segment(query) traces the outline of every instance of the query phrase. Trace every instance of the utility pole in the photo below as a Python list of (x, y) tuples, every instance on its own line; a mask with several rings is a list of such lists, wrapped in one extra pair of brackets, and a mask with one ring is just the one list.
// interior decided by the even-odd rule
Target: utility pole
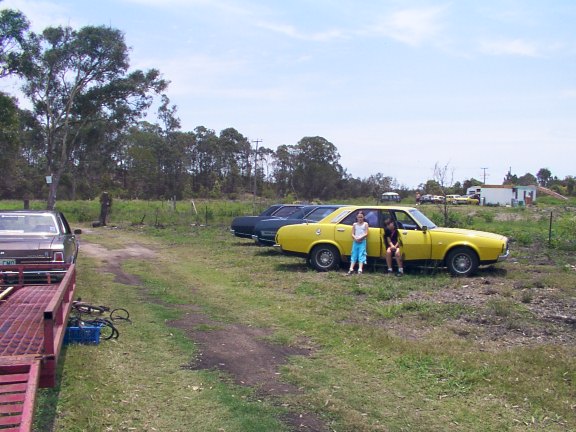
[(256, 140), (251, 141), (255, 143), (255, 147), (254, 166), (254, 174), (253, 195), (253, 214), (255, 214), (256, 210), (256, 206), (257, 184), (257, 167), (258, 149), (258, 145), (263, 141), (260, 139), (256, 139)]
[(481, 168), (483, 171), (483, 183), (485, 186), (486, 182), (486, 170), (489, 168), (485, 167), (481, 167)]

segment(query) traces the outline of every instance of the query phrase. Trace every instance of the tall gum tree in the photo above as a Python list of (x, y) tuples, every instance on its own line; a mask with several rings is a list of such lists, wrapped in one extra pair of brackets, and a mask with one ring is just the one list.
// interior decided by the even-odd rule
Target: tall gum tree
[(19, 74), (27, 60), (28, 47), (27, 44), (28, 40), (27, 36), (29, 27), (29, 23), (25, 16), (20, 12), (9, 9), (0, 10), (0, 78), (15, 74)]
[(44, 30), (41, 35), (30, 34), (30, 62), (21, 73), (24, 80), (23, 91), (32, 103), (34, 115), (42, 126), (47, 175), (52, 176), (47, 203), (47, 209), (54, 209), (59, 182), (69, 166), (76, 148), (81, 144), (82, 130), (95, 122), (106, 121), (120, 130), (143, 116), (152, 103), (154, 93), (159, 94), (167, 87), (167, 82), (161, 79), (159, 71), (154, 69), (145, 72), (138, 70), (129, 73), (128, 49), (125, 43), (123, 33), (118, 30), (102, 26), (86, 26), (77, 31), (69, 27), (50, 27)]

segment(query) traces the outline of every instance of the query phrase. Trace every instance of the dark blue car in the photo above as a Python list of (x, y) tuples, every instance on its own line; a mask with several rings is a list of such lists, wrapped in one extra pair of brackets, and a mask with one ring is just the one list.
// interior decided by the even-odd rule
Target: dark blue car
[(232, 234), (238, 237), (251, 239), (255, 225), (262, 220), (274, 218), (284, 218), (288, 217), (302, 208), (304, 205), (295, 205), (289, 204), (285, 205), (279, 204), (271, 206), (259, 215), (257, 216), (240, 216), (233, 219), (230, 230)]
[(265, 246), (273, 246), (275, 242), (276, 233), (281, 226), (303, 223), (316, 223), (343, 205), (308, 205), (304, 206), (299, 210), (284, 218), (266, 219), (260, 221), (254, 226), (252, 238), (258, 245)]

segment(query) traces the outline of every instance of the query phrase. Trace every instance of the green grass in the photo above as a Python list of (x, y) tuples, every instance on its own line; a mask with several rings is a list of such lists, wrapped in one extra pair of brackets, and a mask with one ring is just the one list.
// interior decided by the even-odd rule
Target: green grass
[[(559, 250), (576, 251), (576, 232), (573, 228), (576, 221), (572, 209), (576, 204), (576, 197), (566, 202), (547, 197), (540, 197), (538, 206), (527, 208), (460, 206), (448, 206), (449, 220), (448, 226), (468, 228), (499, 233), (508, 236), (513, 242), (523, 246), (540, 244), (548, 246), (549, 240), (550, 214), (552, 211), (552, 230), (550, 238), (550, 246)], [(233, 200), (214, 200), (208, 199), (172, 202), (166, 201), (118, 200), (113, 201), (109, 224), (123, 226), (150, 226), (162, 229), (168, 227), (175, 232), (187, 231), (191, 225), (216, 225), (229, 226), (233, 218), (240, 215), (258, 214), (270, 205), (273, 201), (258, 199), (255, 203), (251, 201)], [(63, 211), (71, 223), (88, 223), (98, 220), (101, 205), (97, 199), (91, 201), (58, 201), (56, 205), (58, 210)], [(418, 208), (440, 226), (444, 226), (443, 207), (435, 205), (423, 205)], [(22, 201), (6, 200), (1, 203), (3, 209), (22, 209)], [(370, 198), (353, 200), (339, 200), (345, 204), (370, 205), (376, 203)], [(45, 201), (34, 200), (30, 202), (31, 209), (45, 209)], [(176, 242), (180, 241), (177, 236), (173, 236)], [(405, 205), (414, 204), (410, 202)]]
[(267, 402), (258, 402), (249, 389), (237, 387), (222, 381), (217, 373), (191, 370), (187, 366), (197, 351), (192, 343), (177, 330), (166, 327), (166, 321), (177, 318), (180, 314), (172, 309), (142, 300), (143, 292), (137, 288), (112, 282), (110, 275), (100, 272), (90, 259), (83, 257), (78, 268), (79, 295), (98, 304), (128, 307), (133, 323), (119, 325), (120, 337), (117, 341), (103, 341), (97, 346), (72, 345), (64, 349), (59, 388), (42, 391), (39, 398), (36, 430), (45, 430), (52, 421), (51, 415), (56, 415), (55, 430), (64, 431), (144, 430), (173, 431), (210, 430), (253, 431), (285, 430), (277, 418), (283, 411)]
[[(488, 274), (470, 279), (453, 279), (443, 270), (430, 274), (411, 273), (402, 278), (390, 278), (378, 272), (347, 278), (338, 272), (318, 273), (308, 268), (302, 260), (278, 255), (230, 236), (225, 227), (176, 226), (164, 229), (153, 228), (112, 230), (100, 229), (84, 238), (117, 249), (124, 244), (141, 243), (160, 252), (156, 260), (129, 260), (122, 268), (140, 277), (144, 287), (121, 286), (98, 268), (98, 263), (81, 254), (78, 285), (82, 298), (130, 309), (135, 324), (122, 326), (120, 340), (95, 347), (69, 347), (64, 355), (60, 389), (44, 391), (39, 402), (38, 425), (55, 415), (57, 430), (216, 430), (236, 431), (283, 430), (278, 418), (287, 411), (314, 411), (336, 431), (445, 431), (519, 431), (541, 429), (556, 431), (576, 429), (576, 414), (573, 407), (576, 396), (576, 350), (571, 344), (490, 345), (479, 331), (470, 337), (459, 336), (453, 328), (464, 317), (485, 316), (486, 325), (501, 325), (512, 333), (536, 325), (528, 308), (542, 294), (562, 300), (575, 296), (576, 272), (561, 265), (538, 266), (539, 273), (532, 273), (530, 261), (498, 265), (506, 270), (505, 276)], [(179, 305), (194, 304), (215, 321), (272, 329), (272, 341), (313, 348), (309, 357), (295, 356), (280, 371), (283, 378), (302, 391), (282, 398), (257, 398), (252, 390), (235, 386), (217, 372), (195, 371), (185, 368), (197, 352), (193, 343), (166, 323), (179, 316)], [(490, 278), (492, 293), (482, 305), (434, 302), (434, 294), (476, 283), (478, 292), (486, 290), (481, 278)], [(509, 213), (528, 224), (542, 224), (538, 217)], [(488, 216), (472, 216), (474, 223), (487, 224)], [(494, 224), (508, 212), (494, 213)], [(531, 301), (525, 301), (525, 291), (530, 289)], [(575, 264), (568, 255), (565, 262)]]

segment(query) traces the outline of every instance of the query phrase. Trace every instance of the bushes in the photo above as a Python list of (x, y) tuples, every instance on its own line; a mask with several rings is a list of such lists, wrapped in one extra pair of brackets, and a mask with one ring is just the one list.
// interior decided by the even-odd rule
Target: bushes
[(554, 246), (561, 250), (576, 251), (576, 228), (576, 215), (572, 212), (559, 216), (555, 223), (553, 221), (552, 244)]

